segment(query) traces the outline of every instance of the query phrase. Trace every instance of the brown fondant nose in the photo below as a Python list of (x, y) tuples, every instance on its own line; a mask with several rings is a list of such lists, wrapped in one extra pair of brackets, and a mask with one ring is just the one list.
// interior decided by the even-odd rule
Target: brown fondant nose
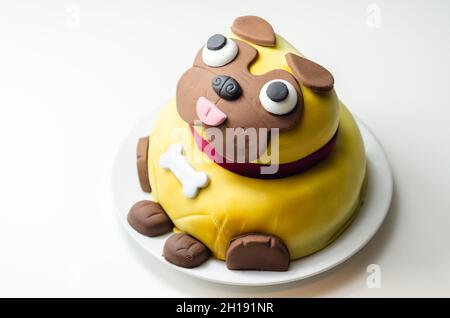
[(223, 75), (217, 75), (212, 81), (212, 86), (217, 95), (224, 99), (229, 100), (234, 100), (240, 97), (242, 93), (241, 88), (238, 82), (233, 78), (229, 76)]

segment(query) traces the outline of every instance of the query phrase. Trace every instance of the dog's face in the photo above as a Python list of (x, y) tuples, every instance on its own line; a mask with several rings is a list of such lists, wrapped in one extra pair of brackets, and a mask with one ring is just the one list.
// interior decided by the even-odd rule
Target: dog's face
[[(333, 88), (333, 78), (329, 72), (318, 64), (291, 53), (286, 55), (286, 60), (293, 73), (278, 68), (261, 75), (254, 75), (249, 70), (249, 66), (259, 56), (256, 48), (242, 40), (227, 38), (219, 33), (209, 38), (206, 45), (199, 51), (194, 61), (194, 65), (182, 76), (178, 83), (176, 96), (178, 112), (182, 119), (192, 126), (200, 121), (205, 128), (216, 127), (223, 132), (223, 138), (219, 141), (224, 144), (214, 148), (223, 150), (230, 145), (236, 146), (236, 141), (240, 132), (244, 134), (247, 129), (252, 128), (269, 134), (271, 129), (279, 129), (280, 132), (287, 131), (298, 125), (301, 118), (304, 104), (300, 83), (312, 89), (318, 93), (323, 93)], [(245, 22), (243, 27), (236, 26), (237, 18), (232, 28), (233, 32), (248, 41), (249, 35), (254, 44), (262, 35), (249, 26)], [(250, 143), (246, 143), (241, 151), (234, 151), (233, 159), (226, 156), (226, 152), (219, 153), (228, 160), (249, 162), (256, 159), (253, 151), (249, 151)], [(242, 128), (230, 139), (225, 132), (227, 128)], [(266, 142), (256, 142), (262, 149), (258, 149), (257, 154), (265, 150)], [(273, 44), (268, 41), (262, 41), (265, 46), (275, 45), (275, 36), (273, 33)], [(258, 139), (264, 138), (268, 140), (267, 136), (261, 136), (259, 132)], [(254, 19), (257, 17), (243, 17), (249, 19)], [(257, 44), (262, 45), (260, 40)]]

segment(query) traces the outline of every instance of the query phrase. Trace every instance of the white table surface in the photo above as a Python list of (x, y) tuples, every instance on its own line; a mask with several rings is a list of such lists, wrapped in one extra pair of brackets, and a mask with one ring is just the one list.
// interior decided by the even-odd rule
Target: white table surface
[[(196, 1), (45, 1), (30, 1), (0, 1), (0, 296), (59, 296), (214, 297), (383, 296), (450, 296), (450, 290), (450, 106), (449, 102), (450, 80), (450, 1), (375, 1), (372, 7), (370, 1)], [(330, 69), (335, 76), (337, 93), (347, 106), (372, 129), (384, 146), (393, 168), (395, 188), (392, 206), (386, 221), (372, 241), (358, 254), (333, 270), (311, 279), (274, 287), (248, 288), (218, 285), (187, 277), (156, 262), (131, 241), (117, 220), (111, 195), (111, 166), (120, 143), (140, 118), (172, 96), (179, 76), (191, 65), (194, 55), (211, 33), (226, 32), (235, 16), (253, 14), (265, 17), (275, 29), (308, 56)], [(366, 268), (371, 264), (378, 264), (381, 270), (381, 288), (368, 288)]]

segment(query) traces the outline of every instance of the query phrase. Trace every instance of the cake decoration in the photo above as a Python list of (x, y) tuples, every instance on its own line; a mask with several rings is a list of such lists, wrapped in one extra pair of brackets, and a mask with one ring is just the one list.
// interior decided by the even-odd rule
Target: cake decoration
[(139, 179), (141, 187), (141, 189), (145, 192), (151, 192), (151, 188), (149, 179), (148, 174), (148, 159), (147, 155), (148, 143), (148, 137), (144, 137), (139, 139), (137, 149), (137, 166)]
[(163, 254), (166, 259), (171, 263), (183, 267), (188, 268), (192, 268), (196, 267), (206, 261), (211, 255), (211, 254), (207, 247), (202, 243), (190, 236), (186, 234), (182, 233), (178, 233), (173, 235), (167, 240), (163, 250)]
[(132, 206), (129, 213), (127, 218), (130, 225), (138, 232), (146, 236), (152, 237), (160, 235), (172, 230), (173, 226), (172, 222), (168, 216), (161, 207), (160, 205), (152, 201), (147, 200), (143, 200), (138, 202)]
[(336, 145), (338, 133), (338, 130), (329, 142), (321, 148), (309, 155), (298, 160), (287, 163), (272, 164), (272, 166), (276, 166), (275, 170), (272, 170), (272, 173), (264, 173), (264, 167), (269, 168), (271, 164), (255, 163), (240, 163), (228, 161), (226, 158), (222, 157), (210, 143), (204, 139), (192, 128), (191, 130), (197, 147), (215, 163), (227, 170), (239, 175), (252, 178), (267, 179), (277, 179), (295, 175), (304, 171), (319, 163), (328, 156)]
[(326, 68), (306, 58), (282, 37), (274, 33), (272, 26), (261, 18), (252, 16), (238, 17), (231, 26), (231, 33), (226, 35), (215, 33), (199, 50), (193, 60), (193, 66), (182, 75), (176, 87), (176, 95), (161, 110), (155, 121), (150, 136), (138, 140), (137, 157), (138, 176), (143, 191), (152, 192), (154, 201), (141, 201), (132, 206), (128, 215), (128, 221), (131, 227), (143, 235), (151, 237), (174, 231), (165, 242), (163, 255), (167, 261), (175, 265), (189, 268), (200, 266), (211, 257), (222, 260), (229, 270), (252, 270), (287, 271), (292, 260), (299, 260), (328, 246), (348, 227), (363, 202), (367, 177), (364, 143), (353, 116), (338, 98), (334, 88), (334, 77)]
[[(178, 83), (176, 96), (178, 112), (182, 119), (193, 126), (196, 120), (201, 120), (207, 125), (216, 126), (222, 123), (218, 118), (225, 120), (224, 114), (226, 114), (226, 126), (220, 125), (218, 129), (249, 127), (257, 129), (263, 128), (267, 129), (267, 134), (261, 137), (263, 141), (269, 138), (268, 132), (275, 127), (282, 132), (296, 127), (300, 121), (303, 108), (302, 92), (295, 77), (288, 71), (280, 69), (275, 69), (260, 75), (250, 73), (249, 67), (258, 55), (258, 51), (250, 45), (242, 41), (234, 39), (239, 48), (239, 53), (235, 60), (231, 63), (219, 68), (209, 67), (203, 62), (200, 52), (195, 59), (194, 66), (184, 73)], [(266, 111), (260, 100), (260, 92), (265, 84), (275, 79), (286, 81), (296, 91), (290, 97), (297, 96), (297, 102), (292, 111), (281, 116), (275, 115)], [(219, 96), (214, 87), (214, 79), (219, 76), (226, 76), (231, 77), (239, 84), (241, 95), (236, 99), (229, 100)], [(217, 152), (223, 157), (230, 161), (241, 161), (250, 162), (256, 159), (246, 145), (236, 150), (233, 157), (227, 155), (223, 150), (229, 141), (224, 130), (222, 139), (213, 142)], [(215, 119), (209, 121), (205, 113), (199, 113), (199, 107), (204, 110), (212, 110), (211, 116)], [(244, 133), (236, 130), (238, 136)], [(264, 131), (259, 130), (262, 136)], [(265, 146), (261, 144), (262, 149)], [(221, 140), (222, 144), (218, 145)]]
[(239, 50), (238, 47), (234, 41), (230, 39), (225, 39), (225, 41), (219, 46), (216, 39), (210, 40), (216, 36), (213, 36), (208, 40), (207, 45), (204, 46), (202, 52), (202, 59), (204, 63), (210, 67), (220, 67), (225, 65), (229, 63), (234, 60), (237, 55)]
[(334, 84), (334, 79), (331, 73), (322, 66), (316, 63), (292, 53), (287, 53), (286, 58), (287, 62), (292, 71), (301, 84), (317, 92), (325, 92), (329, 91), (333, 88)]
[(227, 41), (226, 37), (221, 34), (215, 34), (208, 39), (207, 44), (207, 49), (210, 50), (216, 51), (221, 49), (226, 45)]
[(279, 115), (283, 115), (287, 114), (293, 110), (297, 104), (297, 93), (293, 85), (285, 80), (280, 79), (276, 79), (268, 82), (263, 86), (260, 92), (259, 98), (261, 103), (265, 110), (272, 114)]
[(266, 90), (266, 94), (272, 101), (276, 102), (280, 102), (286, 99), (289, 93), (289, 91), (287, 85), (281, 81), (274, 81), (268, 85)]
[(203, 123), (210, 126), (217, 126), (223, 123), (228, 116), (218, 108), (212, 102), (205, 98), (206, 97), (201, 96), (197, 101), (196, 106), (196, 110), (199, 120)]
[(162, 155), (159, 160), (159, 164), (162, 168), (170, 170), (182, 185), (182, 191), (184, 195), (188, 198), (194, 198), (197, 194), (200, 189), (206, 187), (208, 184), (208, 175), (204, 172), (199, 172), (194, 170), (189, 164), (182, 154), (183, 150), (183, 146), (180, 144), (171, 144), (168, 149), (167, 152)]
[(265, 20), (259, 17), (255, 16), (243, 16), (236, 19), (235, 20), (231, 27), (232, 32), (241, 38), (249, 41), (255, 44), (263, 46), (267, 46), (271, 47), (275, 45), (276, 40), (275, 37), (275, 33), (271, 25)]
[(288, 269), (290, 256), (288, 250), (282, 241), (278, 237), (256, 234), (250, 234), (234, 239), (231, 243), (227, 251), (226, 262), (228, 269), (251, 270), (256, 270), (285, 271)]
[(214, 78), (212, 82), (212, 86), (217, 95), (222, 98), (228, 100), (234, 100), (240, 97), (242, 93), (241, 88), (239, 84), (236, 80), (229, 76), (223, 75), (219, 75)]

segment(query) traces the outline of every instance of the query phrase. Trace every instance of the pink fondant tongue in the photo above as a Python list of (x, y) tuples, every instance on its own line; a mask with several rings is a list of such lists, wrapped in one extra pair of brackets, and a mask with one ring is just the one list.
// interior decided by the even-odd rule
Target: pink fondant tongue
[(200, 97), (197, 102), (196, 109), (200, 120), (205, 124), (212, 126), (217, 126), (224, 122), (227, 117), (225, 113), (224, 113), (213, 103), (204, 97)]

